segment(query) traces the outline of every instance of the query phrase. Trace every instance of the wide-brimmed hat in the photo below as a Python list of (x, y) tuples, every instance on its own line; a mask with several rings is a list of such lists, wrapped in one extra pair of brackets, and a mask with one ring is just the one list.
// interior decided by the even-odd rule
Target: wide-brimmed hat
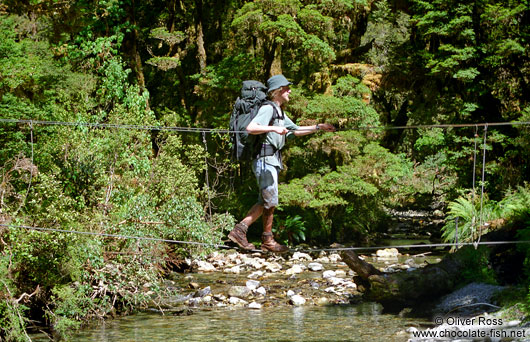
[(287, 86), (293, 83), (289, 82), (283, 75), (274, 75), (268, 79), (267, 84), (268, 92), (281, 88), (283, 86)]

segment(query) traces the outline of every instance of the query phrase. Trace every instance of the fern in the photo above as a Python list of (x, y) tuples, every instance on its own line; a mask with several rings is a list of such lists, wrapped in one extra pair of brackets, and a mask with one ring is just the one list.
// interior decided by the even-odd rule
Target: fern
[[(448, 205), (449, 213), (447, 217), (447, 222), (442, 229), (442, 237), (444, 241), (449, 242), (455, 241), (458, 234), (458, 242), (471, 242), (475, 240), (481, 235), (489, 232), (489, 226), (487, 222), (494, 220), (500, 217), (500, 211), (495, 202), (491, 202), (483, 204), (481, 212), (479, 200), (474, 203), (472, 200), (462, 197), (460, 197)], [(482, 228), (480, 225), (482, 221)]]

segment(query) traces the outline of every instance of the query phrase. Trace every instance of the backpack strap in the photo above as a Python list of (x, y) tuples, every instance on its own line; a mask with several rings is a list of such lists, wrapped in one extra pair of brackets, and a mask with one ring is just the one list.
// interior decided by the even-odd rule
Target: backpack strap
[(268, 105), (272, 106), (273, 110), (273, 114), (270, 123), (269, 121), (269, 126), (272, 125), (274, 120), (279, 119), (285, 119), (285, 115), (282, 109), (280, 107), (280, 113), (278, 112), (277, 105), (271, 101), (269, 100), (265, 100), (267, 101), (264, 101), (263, 105)]
[[(264, 143), (264, 141), (266, 134), (262, 134), (262, 137), (260, 137), (260, 149), (257, 151), (256, 158), (268, 156), (276, 155), (281, 164), (282, 160), (281, 150), (277, 150), (274, 146)], [(285, 119), (285, 115), (281, 107), (279, 112), (276, 105), (272, 101), (266, 100), (262, 105), (271, 105), (273, 110), (273, 114), (269, 123), (271, 127), (276, 119), (281, 119), (281, 120)]]

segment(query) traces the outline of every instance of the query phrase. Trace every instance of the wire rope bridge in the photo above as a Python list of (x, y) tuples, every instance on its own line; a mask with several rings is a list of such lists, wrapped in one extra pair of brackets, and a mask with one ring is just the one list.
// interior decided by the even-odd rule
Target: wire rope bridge
[[(34, 152), (33, 143), (35, 125), (72, 126), (106, 129), (120, 129), (177, 132), (189, 132), (202, 134), (204, 144), (207, 152), (207, 145), (206, 134), (223, 133), (221, 134), (238, 133), (240, 131), (232, 131), (225, 129), (221, 129), (190, 127), (114, 124), (82, 122), (49, 121), (18, 119), (8, 119), (0, 118), (0, 123), (7, 124), (27, 124), (30, 128), (31, 159), (33, 163)], [(355, 130), (359, 131), (376, 130), (384, 131), (389, 130), (424, 129), (440, 128), (444, 129), (451, 128), (475, 127), (473, 167), (473, 200), (476, 195), (475, 178), (478, 129), (483, 127), (482, 173), (480, 199), (479, 227), (484, 226), (483, 215), (483, 208), (486, 154), (487, 132), (489, 127), (510, 126), (530, 126), (530, 121), (482, 123), (468, 124), (443, 124), (396, 126), (373, 126), (355, 127), (342, 130)], [(17, 224), (0, 223), (0, 227), (20, 229), (44, 232), (53, 232), (69, 234), (75, 234), (122, 239), (129, 239), (161, 242), (176, 244), (201, 246), (220, 249), (225, 248), (230, 249), (234, 247), (223, 245), (191, 241), (184, 241), (142, 236), (126, 235), (53, 228), (40, 227)], [(458, 242), (458, 219), (456, 219), (455, 243), (412, 244), (397, 246), (347, 247), (333, 248), (313, 248), (302, 251), (309, 252), (327, 251), (370, 250), (389, 248), (419, 248), (460, 247), (466, 245), (472, 245), (476, 247), (482, 245), (525, 244), (530, 243), (530, 241), (480, 241), (481, 235), (473, 242)], [(206, 188), (210, 188), (208, 181), (208, 168), (206, 168)], [(30, 174), (29, 186), (31, 186), (31, 176)], [(17, 211), (21, 209), (22, 203)]]

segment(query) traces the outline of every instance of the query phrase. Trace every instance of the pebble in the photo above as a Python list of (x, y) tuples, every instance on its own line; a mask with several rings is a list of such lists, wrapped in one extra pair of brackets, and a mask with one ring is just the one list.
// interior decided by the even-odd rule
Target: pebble
[(240, 298), (231, 296), (229, 299), (229, 303), (233, 305), (246, 305), (248, 302)]
[(318, 305), (323, 306), (327, 305), (331, 302), (330, 301), (327, 297), (321, 297), (317, 299), (315, 303)]
[(285, 272), (286, 275), (290, 275), (302, 273), (304, 269), (304, 267), (303, 265), (295, 264), (289, 269)]
[(259, 303), (255, 302), (250, 302), (252, 303), (248, 304), (248, 308), (253, 309), (261, 309), (262, 307), (263, 306)]
[(247, 278), (254, 279), (258, 278), (263, 276), (265, 272), (261, 271), (256, 271), (252, 273), (247, 276)]
[(306, 260), (311, 261), (312, 259), (310, 255), (306, 253), (298, 252), (296, 252), (292, 255), (291, 260)]
[(399, 251), (395, 248), (384, 248), (386, 249), (381, 249), (376, 251), (376, 256), (379, 258), (384, 258), (393, 259), (398, 257), (399, 253)]
[(335, 286), (338, 285), (342, 284), (344, 282), (343, 279), (336, 277), (328, 277), (327, 279), (328, 283)]
[(178, 289), (181, 282), (185, 280), (185, 285), (193, 291), (179, 302), (195, 307), (203, 305), (220, 307), (231, 306), (244, 306), (250, 309), (259, 309), (263, 307), (274, 306), (288, 303), (294, 306), (300, 306), (305, 305), (309, 302), (314, 305), (325, 305), (331, 303), (349, 302), (348, 296), (357, 289), (352, 279), (353, 274), (342, 261), (339, 254), (322, 252), (315, 259), (307, 253), (296, 252), (289, 257), (284, 255), (264, 254), (260, 253), (246, 254), (230, 251), (228, 253), (214, 252), (208, 258), (201, 260), (189, 261), (195, 272), (222, 272), (226, 275), (211, 280), (211, 286), (201, 288), (203, 281), (212, 277), (195, 274), (178, 275), (173, 282), (166, 282), (166, 288), (173, 287)]
[(197, 263), (197, 270), (201, 272), (212, 272), (217, 270), (215, 266), (212, 264), (208, 262), (202, 260), (198, 260)]
[(275, 262), (271, 262), (273, 263), (266, 263), (264, 268), (270, 272), (274, 273), (279, 272), (282, 268), (282, 267), (279, 263)]
[(261, 295), (265, 296), (267, 292), (266, 289), (262, 286), (256, 289), (256, 293), (257, 293)]
[(320, 257), (315, 260), (315, 261), (323, 263), (330, 263), (330, 259), (326, 256), (322, 256), (324, 257)]
[(335, 271), (335, 276), (338, 277), (344, 277), (346, 276), (346, 272), (343, 270), (339, 270), (341, 269)]
[(215, 294), (217, 295), (213, 295), (213, 298), (218, 301), (221, 302), (222, 302), (226, 301), (227, 297), (221, 294)]
[(335, 277), (336, 274), (335, 271), (329, 270), (325, 271), (324, 270), (322, 277), (325, 279), (333, 277)]
[(341, 260), (342, 260), (339, 254), (330, 254), (329, 257), (330, 262), (336, 263), (337, 262)]
[(323, 265), (319, 263), (315, 262), (308, 264), (308, 269), (310, 269), (312, 271), (322, 271), (323, 269)]
[(303, 305), (306, 303), (306, 299), (303, 297), (299, 295), (294, 295), (290, 297), (290, 302), (292, 305), (299, 306)]
[(193, 297), (204, 297), (211, 294), (211, 290), (210, 286), (208, 286), (200, 290), (196, 291)]
[(260, 283), (259, 281), (253, 280), (248, 280), (246, 283), (246, 287), (250, 289), (251, 290), (255, 290), (259, 287)]
[(246, 298), (251, 295), (251, 291), (248, 287), (244, 286), (231, 286), (228, 292), (228, 296), (242, 298)]

